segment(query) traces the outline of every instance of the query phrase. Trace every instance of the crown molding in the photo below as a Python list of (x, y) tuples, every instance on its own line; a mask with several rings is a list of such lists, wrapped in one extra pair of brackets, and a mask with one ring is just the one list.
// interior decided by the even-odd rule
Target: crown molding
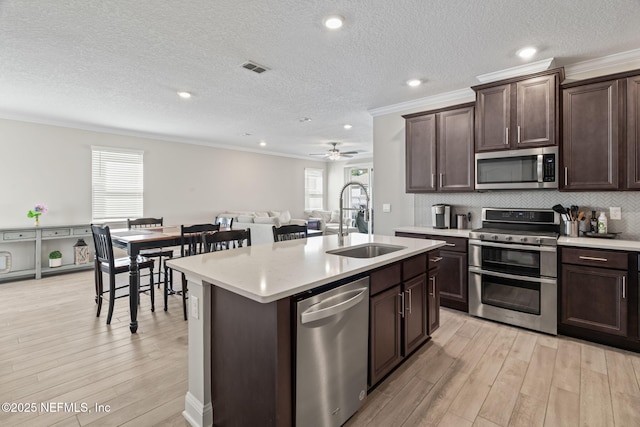
[(462, 89), (422, 98), (414, 100), (367, 110), (374, 117), (393, 113), (404, 112), (413, 109), (428, 109), (440, 107), (447, 104), (453, 105), (459, 103), (475, 101), (475, 93), (470, 87)]
[(582, 74), (606, 69), (628, 65), (629, 69), (636, 68), (640, 68), (640, 49), (635, 49), (598, 58), (587, 60), (564, 66), (566, 77), (571, 77)]
[(315, 159), (308, 156), (277, 152), (268, 152), (263, 149), (257, 149), (197, 139), (170, 136), (148, 132), (115, 128), (93, 124), (80, 123), (72, 121), (38, 117), (28, 115), (16, 114), (0, 110), (0, 119), (9, 120), (34, 124), (59, 127), (69, 129), (115, 135), (175, 143), (188, 144), (213, 148), (246, 152), (263, 155), (290, 158), (315, 162), (326, 163), (326, 160)]
[(554, 57), (545, 59), (521, 65), (502, 70), (497, 71), (480, 75), (475, 77), (482, 83), (487, 83), (507, 79), (514, 77), (541, 72), (553, 68), (554, 62)]

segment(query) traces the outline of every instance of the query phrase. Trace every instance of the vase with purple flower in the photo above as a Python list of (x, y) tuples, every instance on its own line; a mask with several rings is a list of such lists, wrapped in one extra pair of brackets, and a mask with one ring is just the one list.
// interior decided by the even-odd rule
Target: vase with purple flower
[(39, 222), (39, 217), (44, 214), (46, 214), (48, 210), (46, 206), (43, 204), (36, 204), (34, 208), (34, 209), (29, 210), (27, 216), (29, 218), (35, 218), (35, 225), (36, 227), (40, 225)]

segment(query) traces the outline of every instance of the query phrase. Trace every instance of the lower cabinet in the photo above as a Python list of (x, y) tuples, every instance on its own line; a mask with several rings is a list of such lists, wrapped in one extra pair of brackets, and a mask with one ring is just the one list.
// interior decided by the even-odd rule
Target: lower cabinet
[(440, 299), (439, 281), (440, 273), (439, 263), (444, 259), (437, 252), (434, 254), (429, 256), (429, 265), (427, 289), (428, 311), (428, 332), (430, 336), (439, 327)]
[(468, 239), (460, 237), (456, 237), (400, 232), (394, 234), (399, 237), (407, 237), (438, 240), (443, 240), (447, 242), (445, 246), (439, 249), (442, 260), (439, 265), (440, 271), (439, 292), (440, 306), (468, 312)]
[(369, 386), (372, 387), (429, 338), (430, 313), (428, 298), (428, 284), (427, 273), (428, 259), (425, 253), (386, 267), (370, 273), (370, 340), (369, 363)]
[(599, 332), (611, 335), (626, 337), (628, 333), (628, 310), (629, 302), (627, 253), (621, 252), (583, 249), (575, 248), (562, 248), (562, 270), (560, 324), (576, 327), (586, 330)]

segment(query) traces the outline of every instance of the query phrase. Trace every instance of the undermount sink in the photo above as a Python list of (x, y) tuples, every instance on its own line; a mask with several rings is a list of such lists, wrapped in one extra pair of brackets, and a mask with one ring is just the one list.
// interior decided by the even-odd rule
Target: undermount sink
[(354, 258), (371, 258), (395, 252), (407, 248), (402, 246), (372, 243), (365, 244), (343, 248), (328, 251), (325, 253)]

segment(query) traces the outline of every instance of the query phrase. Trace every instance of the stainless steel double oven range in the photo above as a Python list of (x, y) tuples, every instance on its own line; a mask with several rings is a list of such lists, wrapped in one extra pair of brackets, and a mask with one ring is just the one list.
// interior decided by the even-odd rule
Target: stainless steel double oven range
[(471, 231), (469, 242), (469, 314), (550, 334), (557, 335), (557, 242), (560, 226), (560, 215), (549, 209), (508, 209), (482, 208), (482, 228)]

